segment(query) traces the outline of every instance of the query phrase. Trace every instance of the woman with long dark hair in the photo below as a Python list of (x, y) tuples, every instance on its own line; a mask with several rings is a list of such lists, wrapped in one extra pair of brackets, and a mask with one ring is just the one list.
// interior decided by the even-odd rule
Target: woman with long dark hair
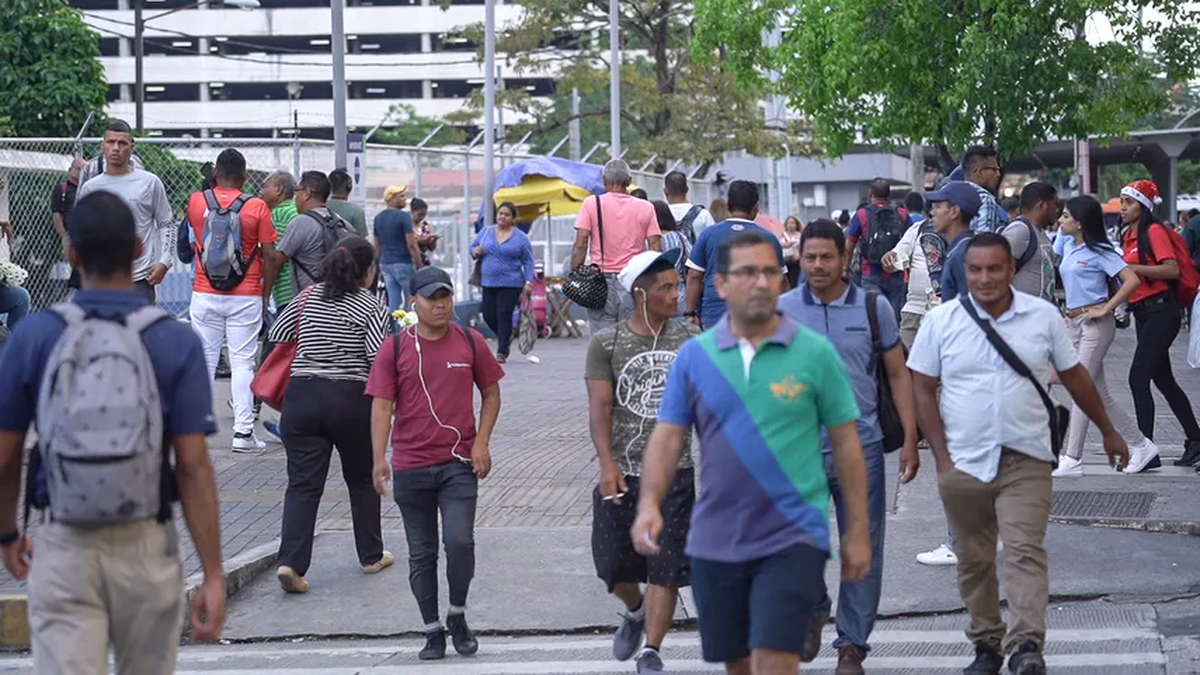
[[(1101, 203), (1091, 196), (1078, 196), (1068, 200), (1059, 222), (1060, 234), (1056, 242), (1056, 251), (1061, 258), (1060, 280), (1065, 293), (1067, 326), (1080, 360), (1091, 376), (1115, 428), (1120, 432), (1131, 450), (1131, 461), (1125, 471), (1133, 473), (1144, 470), (1158, 455), (1158, 447), (1143, 434), (1125, 408), (1117, 403), (1107, 387), (1104, 369), (1104, 360), (1116, 334), (1115, 312), (1141, 284), (1136, 274), (1130, 269), (1107, 237)], [(1053, 477), (1083, 476), (1082, 453), (1089, 420), (1076, 403), (1072, 413), (1065, 449)], [(1114, 293), (1110, 293), (1110, 280), (1118, 280), (1121, 287)]]
[(324, 258), (321, 267), (322, 282), (308, 288), (286, 307), (270, 330), (271, 342), (298, 344), (285, 397), (280, 427), (287, 458), (288, 483), (284, 504), (278, 574), (283, 589), (290, 593), (306, 593), (310, 587), (304, 577), (310, 565), (315, 525), (334, 447), (338, 452), (349, 495), (357, 555), (364, 573), (373, 574), (390, 566), (395, 558), (382, 547), (380, 496), (374, 489), (371, 426), (372, 398), (365, 394), (365, 387), (373, 362), (388, 331), (390, 316), (381, 299), (371, 291), (377, 263), (375, 247), (361, 236), (347, 236)]
[(692, 245), (685, 233), (679, 229), (678, 223), (671, 211), (669, 204), (662, 200), (655, 200), (653, 203), (659, 228), (662, 232), (662, 248), (664, 252), (673, 249), (679, 249), (681, 253), (675, 265), (679, 278), (679, 305), (678, 316), (682, 317), (682, 313), (685, 309), (686, 287), (685, 263), (689, 259)]
[(796, 215), (789, 215), (784, 222), (784, 233), (780, 239), (788, 271), (789, 288), (798, 288), (801, 273), (799, 255), (799, 248), (801, 236), (804, 227), (802, 222)]
[(485, 228), (478, 233), (471, 245), (472, 257), (481, 260), (482, 311), (485, 321), (497, 338), (497, 360), (502, 364), (506, 362), (509, 353), (514, 321), (513, 314), (519, 302), (531, 292), (535, 269), (531, 239), (516, 226), (517, 208), (512, 202), (504, 202), (497, 207), (494, 227)]
[[(1181, 315), (1175, 291), (1180, 275), (1180, 264), (1190, 264), (1189, 260), (1177, 260), (1166, 228), (1153, 213), (1154, 206), (1161, 202), (1157, 187), (1151, 180), (1137, 180), (1121, 190), (1120, 218), (1128, 228), (1122, 238), (1123, 258), (1142, 283), (1129, 297), (1129, 304), (1136, 323), (1137, 345), (1129, 372), (1129, 381), (1139, 428), (1147, 438), (1153, 439), (1155, 404), (1150, 388), (1151, 381), (1163, 396), (1180, 424), (1187, 438), (1185, 453), (1174, 465), (1193, 466), (1200, 458), (1200, 430), (1188, 397), (1175, 380), (1170, 360), (1170, 348), (1181, 328)], [(1145, 467), (1153, 468), (1162, 464), (1156, 456)]]

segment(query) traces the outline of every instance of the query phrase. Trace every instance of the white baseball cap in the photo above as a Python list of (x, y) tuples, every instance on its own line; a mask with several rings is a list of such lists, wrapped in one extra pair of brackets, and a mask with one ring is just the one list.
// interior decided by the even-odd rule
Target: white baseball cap
[(662, 260), (670, 267), (674, 267), (681, 254), (681, 249), (675, 248), (664, 252), (652, 251), (646, 251), (636, 254), (618, 275), (618, 280), (622, 287), (631, 293), (636, 282), (644, 273)]

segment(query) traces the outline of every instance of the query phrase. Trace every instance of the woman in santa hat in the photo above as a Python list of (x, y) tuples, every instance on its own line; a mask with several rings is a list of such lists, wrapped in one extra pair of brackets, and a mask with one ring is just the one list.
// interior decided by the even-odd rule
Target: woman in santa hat
[[(1162, 202), (1157, 186), (1150, 180), (1136, 180), (1121, 190), (1120, 218), (1128, 227), (1122, 239), (1123, 259), (1142, 282), (1127, 299), (1136, 323), (1137, 343), (1129, 374), (1129, 381), (1139, 428), (1147, 438), (1153, 439), (1155, 405), (1150, 388), (1151, 381), (1167, 401), (1187, 437), (1186, 448), (1182, 457), (1174, 462), (1177, 466), (1193, 466), (1200, 458), (1200, 429), (1188, 398), (1175, 379), (1170, 360), (1170, 348), (1181, 328), (1181, 314), (1172, 283), (1180, 278), (1180, 265), (1191, 261), (1177, 261), (1167, 229), (1154, 214), (1154, 206)], [(1161, 460), (1154, 458), (1144, 469), (1161, 467)]]

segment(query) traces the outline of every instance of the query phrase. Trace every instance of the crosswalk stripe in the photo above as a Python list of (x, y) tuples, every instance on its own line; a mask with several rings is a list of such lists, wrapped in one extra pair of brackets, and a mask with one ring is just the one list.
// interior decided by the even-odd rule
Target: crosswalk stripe
[[(629, 673), (631, 664), (609, 661), (575, 661), (506, 663), (468, 663), (456, 660), (451, 671), (456, 675), (547, 675)], [(1068, 670), (1085, 672), (1089, 669), (1105, 667), (1166, 664), (1166, 659), (1161, 653), (1051, 655), (1046, 657), (1047, 666), (1060, 671)], [(287, 675), (447, 675), (447, 664), (429, 664), (342, 668), (305, 668), (276, 670)], [(924, 671), (949, 671), (960, 672), (966, 661), (961, 657), (936, 657), (920, 656), (871, 658), (868, 662), (872, 669), (892, 669), (919, 668)], [(680, 661), (672, 660), (669, 665), (675, 671), (723, 672), (722, 666), (697, 660)], [(177, 675), (253, 675), (257, 671), (237, 670), (181, 670)], [(836, 667), (836, 659), (822, 658), (804, 666), (804, 670), (828, 670)]]
[[(179, 655), (179, 664), (216, 664), (230, 659), (377, 656), (416, 654), (423, 646), (411, 640), (406, 643), (317, 647), (298, 647), (282, 646), (274, 649), (258, 647), (241, 648), (237, 646), (183, 648)], [(486, 658), (490, 655), (526, 652), (575, 652), (591, 650), (607, 650), (611, 645), (611, 638), (595, 638), (550, 640), (493, 638), (483, 637), (478, 658)], [(1052, 629), (1047, 632), (1046, 641), (1051, 644), (1078, 643), (1095, 643), (1126, 640), (1157, 640), (1161, 636), (1156, 630), (1141, 628), (1100, 628), (1096, 629)], [(875, 631), (871, 637), (871, 645), (898, 644), (967, 644), (962, 631), (905, 629)], [(673, 647), (700, 647), (699, 635), (693, 634), (670, 635), (664, 645), (668, 651)], [(28, 657), (0, 658), (0, 668), (32, 667), (32, 660)], [(824, 632), (827, 644), (836, 636), (836, 631), (831, 627)], [(881, 657), (872, 657), (871, 662), (878, 665), (886, 660)], [(1110, 660), (1115, 655), (1095, 655)], [(1133, 663), (1148, 663), (1136, 659)]]

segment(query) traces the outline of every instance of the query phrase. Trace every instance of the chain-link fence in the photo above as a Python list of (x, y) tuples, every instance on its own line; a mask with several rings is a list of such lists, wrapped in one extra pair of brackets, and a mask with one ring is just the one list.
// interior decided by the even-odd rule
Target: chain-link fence
[[(15, 234), (11, 260), (30, 272), (26, 285), (36, 310), (68, 297), (70, 271), (50, 207), (56, 191), (61, 190), (73, 157), (88, 159), (98, 154), (100, 138), (0, 139), (0, 219), (12, 223)], [(408, 185), (411, 193), (429, 203), (428, 223), (440, 237), (432, 262), (454, 274), (462, 293), (468, 293), (469, 258), (463, 255), (474, 235), (474, 221), (484, 194), (484, 160), (480, 149), (419, 148), (368, 144), (359, 166), (350, 172), (362, 187), (368, 224), (385, 206), (382, 192), (389, 185)], [(255, 192), (270, 173), (283, 169), (297, 176), (305, 170), (331, 171), (335, 166), (335, 154), (332, 142), (294, 139), (184, 139), (146, 138), (137, 140), (135, 154), (147, 169), (162, 178), (177, 220), (183, 217), (189, 195), (201, 187), (200, 165), (213, 161), (224, 148), (237, 148), (246, 158), (248, 174), (247, 192)], [(550, 275), (565, 273), (574, 239), (574, 217), (540, 218), (531, 228), (536, 258)], [(159, 303), (178, 316), (185, 316), (190, 299), (193, 269), (177, 263), (159, 289)], [(654, 199), (661, 198), (663, 176), (638, 170), (633, 180)], [(691, 201), (707, 206), (712, 186), (702, 181), (692, 181)], [(517, 153), (499, 153), (494, 159), (495, 172), (528, 156)]]

